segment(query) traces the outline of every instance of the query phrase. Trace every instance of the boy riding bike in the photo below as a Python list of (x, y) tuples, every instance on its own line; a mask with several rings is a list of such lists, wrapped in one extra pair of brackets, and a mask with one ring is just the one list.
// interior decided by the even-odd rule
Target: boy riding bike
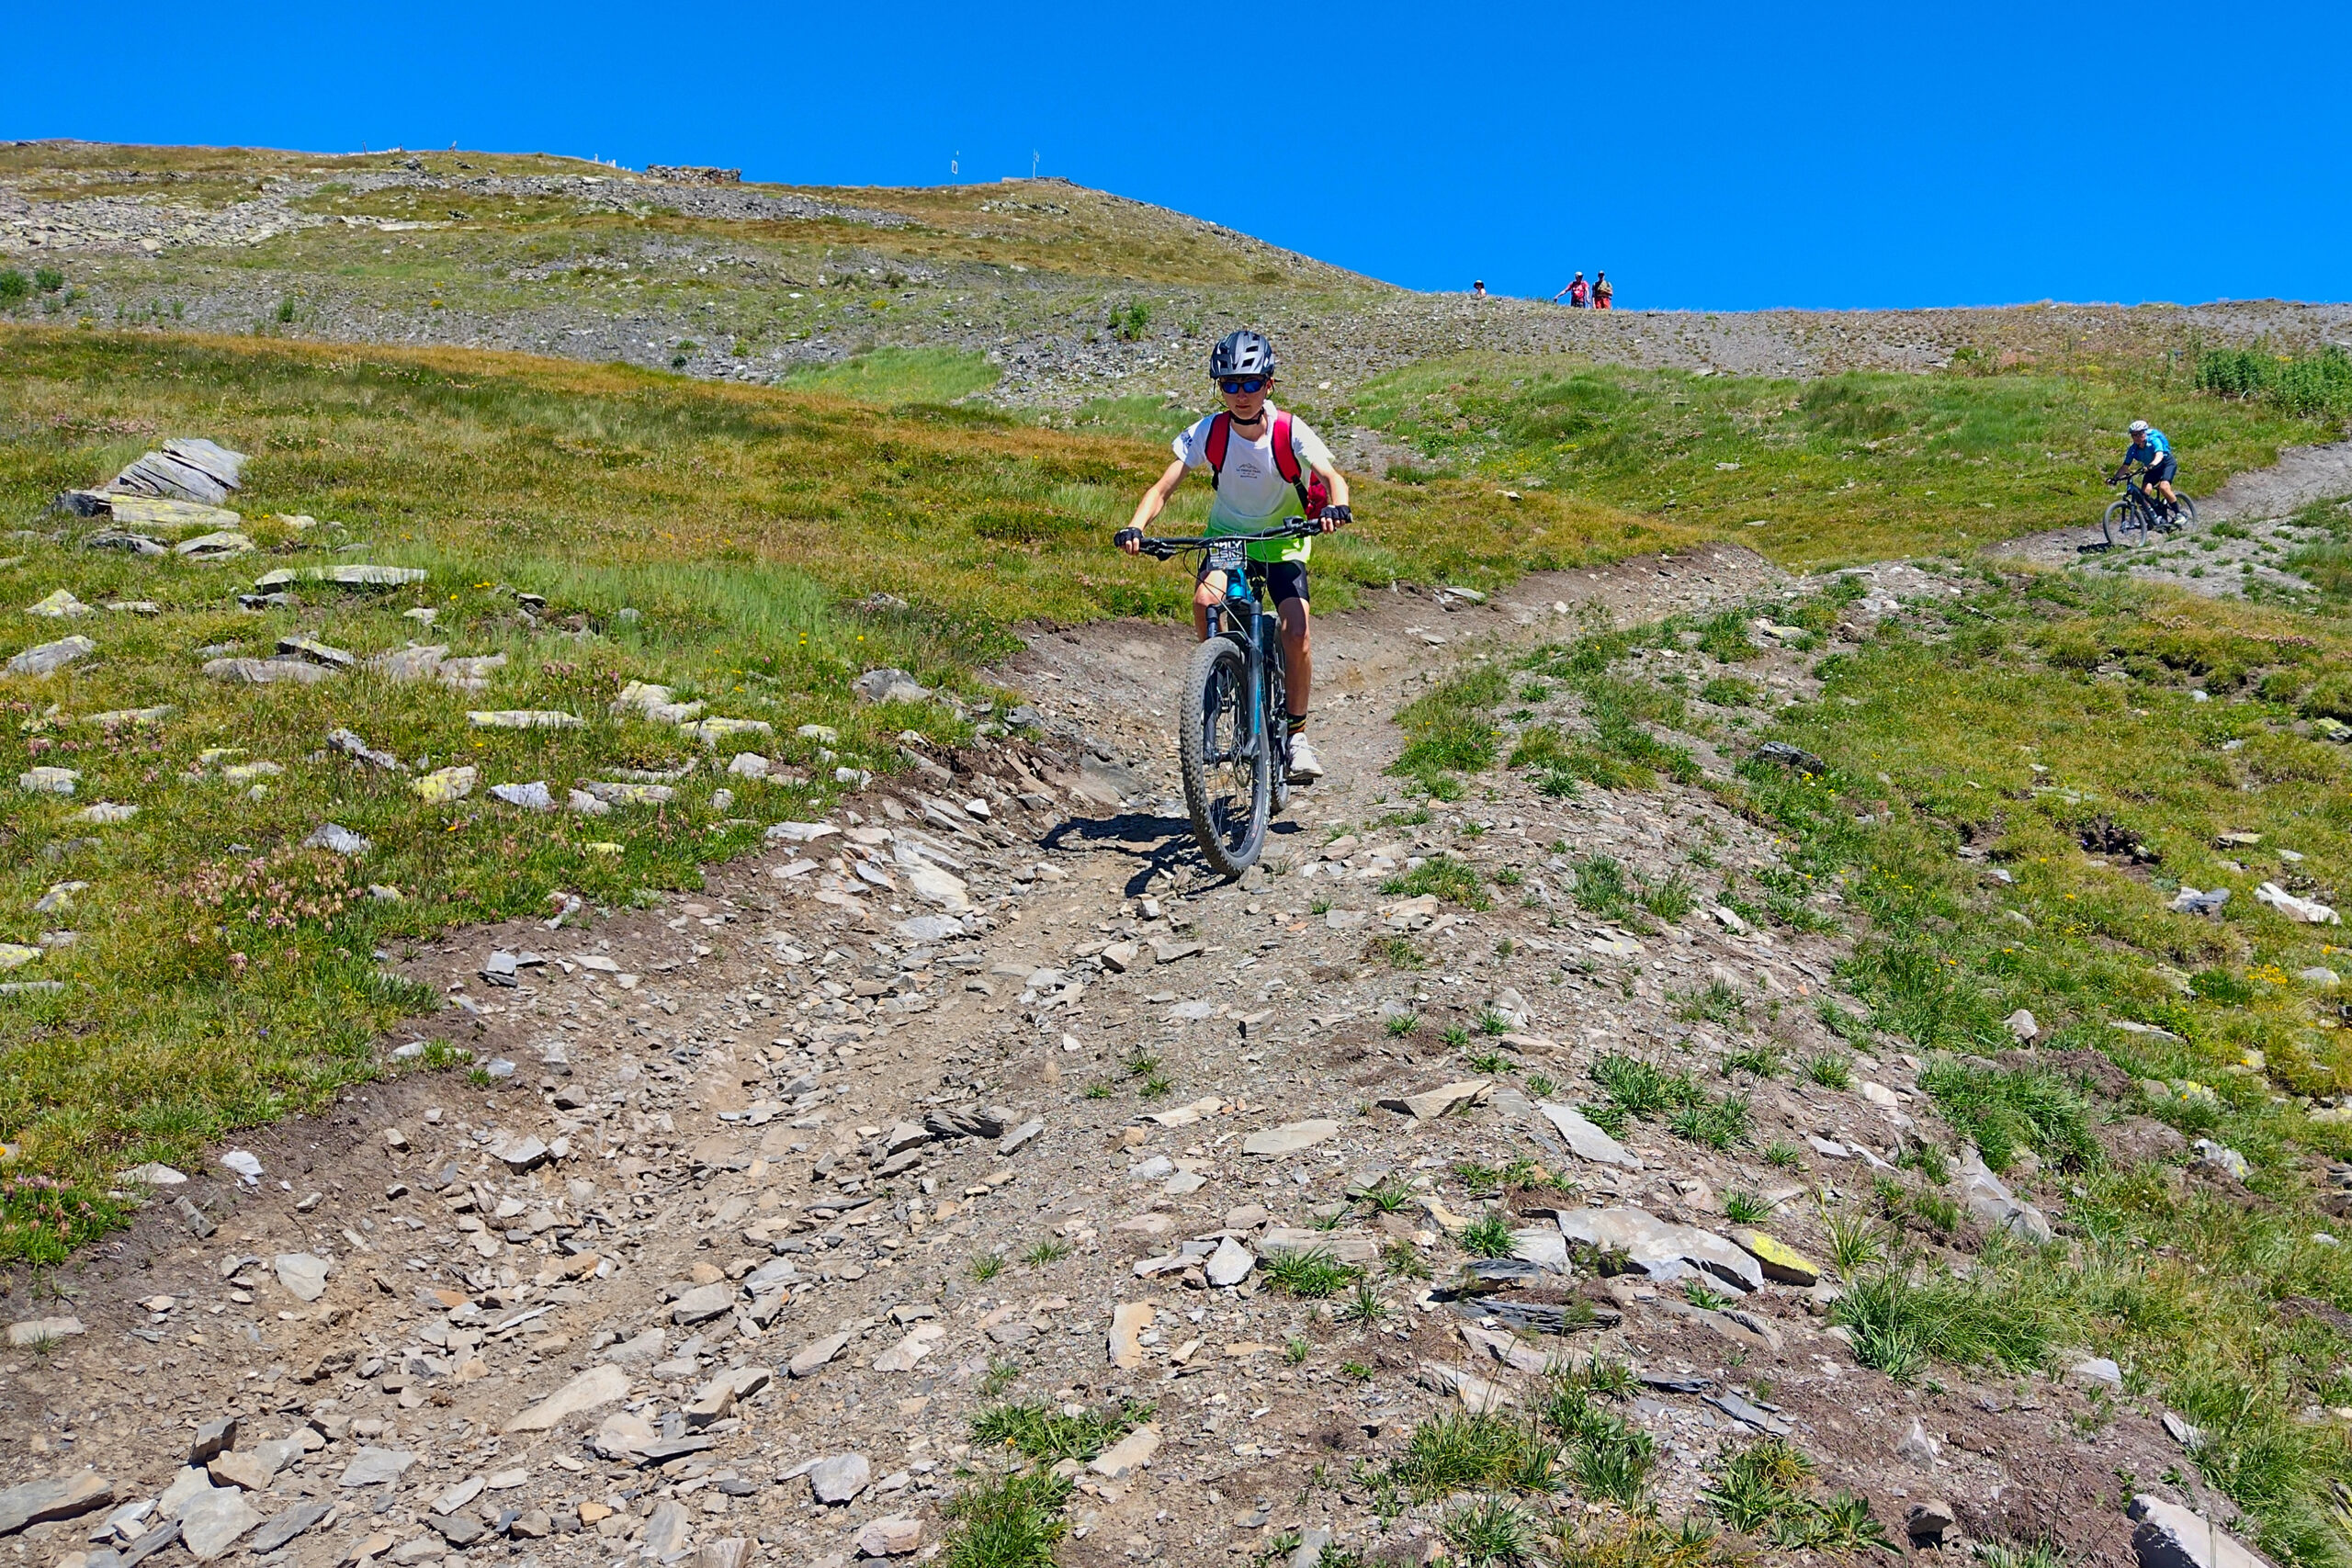
[[(1324, 443), (1306, 424), (1271, 403), (1276, 360), (1271, 341), (1246, 328), (1226, 335), (1212, 351), (1211, 370), (1226, 411), (1202, 419), (1173, 440), (1174, 460), (1141, 498), (1129, 525), (1115, 536), (1116, 547), (1132, 555), (1189, 469), (1206, 468), (1215, 491), (1206, 536), (1267, 532), (1300, 511), (1328, 533), (1352, 520), (1347, 482)], [(1311, 539), (1253, 541), (1247, 546), (1247, 579), (1274, 601), (1280, 624), (1290, 747), (1289, 779), (1305, 784), (1324, 774), (1305, 736), (1312, 682), (1307, 570)], [(1226, 575), (1204, 563), (1193, 597), (1196, 637), (1208, 638), (1213, 611), (1227, 591)]]
[(2146, 420), (2133, 420), (2127, 430), (2131, 442), (2120, 466), (2109, 482), (2120, 482), (2135, 462), (2142, 468), (2143, 486), (2149, 492), (2160, 496), (2169, 514), (2177, 520), (2181, 507), (2172, 483), (2177, 468), (2177, 459), (2164, 433), (2152, 427)]

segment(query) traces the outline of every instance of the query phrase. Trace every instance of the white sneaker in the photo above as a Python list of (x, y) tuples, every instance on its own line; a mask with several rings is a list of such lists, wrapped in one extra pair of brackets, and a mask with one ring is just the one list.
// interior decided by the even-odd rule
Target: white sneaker
[(1292, 738), (1290, 744), (1289, 781), (1295, 783), (1311, 783), (1323, 777), (1325, 771), (1304, 735)]

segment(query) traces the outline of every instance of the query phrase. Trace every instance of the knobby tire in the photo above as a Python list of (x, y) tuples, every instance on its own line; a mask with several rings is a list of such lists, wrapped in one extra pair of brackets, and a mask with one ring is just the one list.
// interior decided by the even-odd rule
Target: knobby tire
[(1195, 837), (1208, 863), (1224, 876), (1237, 877), (1255, 863), (1261, 850), (1271, 813), (1272, 758), (1262, 733), (1246, 736), (1248, 661), (1240, 647), (1221, 635), (1197, 644), (1190, 660), (1180, 721), (1180, 759), (1186, 800)]

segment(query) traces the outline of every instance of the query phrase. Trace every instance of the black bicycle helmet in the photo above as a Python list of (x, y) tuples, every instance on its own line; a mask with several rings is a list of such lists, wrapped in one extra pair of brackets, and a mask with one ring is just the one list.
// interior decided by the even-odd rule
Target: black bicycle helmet
[(1272, 342), (1261, 333), (1250, 329), (1241, 329), (1229, 333), (1218, 342), (1212, 353), (1211, 374), (1213, 379), (1238, 376), (1263, 376), (1271, 378), (1276, 372), (1276, 360)]

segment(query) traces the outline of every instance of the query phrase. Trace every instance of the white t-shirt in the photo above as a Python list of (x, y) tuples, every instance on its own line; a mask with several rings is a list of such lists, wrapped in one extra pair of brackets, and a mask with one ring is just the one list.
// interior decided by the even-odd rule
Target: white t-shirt
[[(1211, 508), (1209, 534), (1260, 531), (1300, 512), (1299, 494), (1277, 468), (1272, 457), (1272, 429), (1277, 411), (1270, 400), (1265, 406), (1263, 422), (1254, 441), (1238, 428), (1229, 428), (1227, 454)], [(1314, 466), (1336, 467), (1328, 447), (1304, 422), (1293, 416), (1290, 421), (1291, 442), (1303, 479)], [(1174, 439), (1171, 450), (1189, 468), (1204, 468), (1208, 467), (1207, 444), (1214, 413), (1203, 418)]]

